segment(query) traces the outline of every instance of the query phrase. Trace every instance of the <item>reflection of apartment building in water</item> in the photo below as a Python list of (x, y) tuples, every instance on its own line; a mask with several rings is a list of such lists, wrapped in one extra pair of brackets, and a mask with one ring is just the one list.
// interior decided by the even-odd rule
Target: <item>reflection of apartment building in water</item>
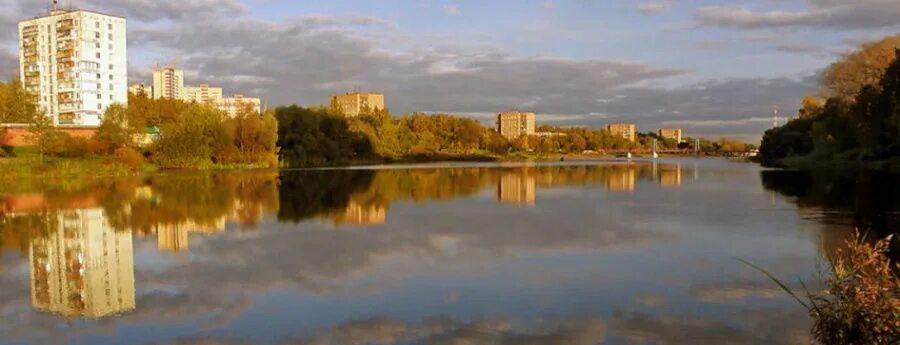
[(536, 198), (536, 177), (528, 174), (524, 171), (518, 173), (509, 173), (501, 175), (497, 191), (497, 199), (501, 202), (523, 206), (534, 206)]
[(383, 94), (373, 93), (347, 93), (342, 95), (335, 95), (331, 97), (331, 104), (342, 112), (346, 117), (355, 117), (368, 112), (381, 110), (385, 110), (385, 97)]
[(611, 170), (609, 175), (606, 176), (605, 183), (607, 189), (616, 192), (631, 192), (635, 190), (635, 184), (637, 173), (637, 169), (633, 167), (629, 167), (616, 167), (616, 169)]
[(351, 201), (343, 213), (334, 218), (336, 224), (359, 225), (377, 225), (384, 224), (386, 220), (387, 209), (383, 206), (377, 205), (363, 205), (353, 201)]
[(135, 290), (132, 233), (128, 232), (116, 232), (109, 226), (101, 209), (82, 209), (62, 211), (46, 237), (37, 238), (32, 241), (29, 254), (31, 273), (32, 304), (35, 309), (59, 314), (68, 317), (81, 317), (98, 318), (135, 309)]
[(657, 133), (661, 138), (669, 140), (673, 140), (677, 143), (682, 143), (682, 129), (678, 128), (660, 128)]
[(606, 130), (612, 135), (620, 137), (631, 142), (635, 142), (637, 137), (636, 136), (636, 127), (634, 124), (624, 123), (617, 123), (615, 124), (610, 124), (606, 126)]
[(535, 134), (536, 116), (534, 113), (514, 111), (497, 113), (496, 125), (498, 133), (502, 136), (510, 140), (516, 139), (524, 135), (531, 135)]
[(177, 252), (189, 249), (189, 237), (190, 233), (214, 234), (224, 231), (226, 225), (227, 217), (223, 217), (208, 225), (200, 224), (191, 221), (187, 221), (175, 224), (157, 224), (155, 230), (157, 237), (157, 241), (158, 249), (162, 251)]
[(64, 10), (55, 8), (47, 15), (18, 23), (19, 37), (20, 77), (25, 88), (43, 113), (50, 117), (54, 125), (99, 126), (103, 111), (112, 104), (127, 104), (127, 65), (126, 22), (125, 18), (113, 16), (82, 10)]
[(660, 167), (658, 175), (659, 181), (660, 186), (665, 187), (676, 187), (681, 186), (682, 182), (682, 171), (680, 167), (676, 166), (670, 166), (666, 167)]

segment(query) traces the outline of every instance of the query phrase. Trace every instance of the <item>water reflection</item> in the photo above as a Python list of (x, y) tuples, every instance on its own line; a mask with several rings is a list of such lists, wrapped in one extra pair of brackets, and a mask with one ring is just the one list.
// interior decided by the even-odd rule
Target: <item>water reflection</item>
[(46, 217), (46, 235), (32, 239), (29, 253), (31, 273), (32, 303), (35, 309), (59, 314), (68, 317), (87, 317), (96, 318), (128, 311), (135, 308), (134, 258), (131, 233), (117, 232), (111, 229), (100, 208), (61, 211)]
[(159, 252), (180, 252), (189, 250), (192, 236), (212, 236), (225, 232), (228, 224), (236, 224), (241, 231), (254, 231), (266, 214), (277, 214), (279, 220), (297, 222), (316, 219), (329, 220), (337, 226), (368, 226), (386, 224), (392, 204), (403, 201), (422, 202), (475, 196), (494, 187), (497, 202), (534, 208), (540, 190), (571, 186), (598, 185), (614, 192), (633, 192), (639, 178), (667, 187), (681, 185), (681, 165), (611, 164), (588, 166), (429, 168), (406, 170), (364, 170), (300, 171), (274, 173), (179, 174), (98, 183), (73, 191), (63, 187), (35, 192), (8, 193), (0, 197), (0, 232), (3, 248), (28, 252), (31, 264), (33, 308), (69, 317), (99, 318), (135, 309), (134, 255), (131, 238), (155, 238)]
[[(821, 225), (825, 231), (821, 231), (823, 252), (830, 256), (843, 246), (846, 240), (853, 238), (856, 230), (869, 234), (871, 238), (882, 238), (890, 234), (900, 232), (900, 185), (896, 182), (900, 176), (892, 173), (860, 170), (856, 171), (847, 170), (839, 171), (820, 170), (816, 171), (792, 171), (770, 170), (761, 172), (763, 185), (768, 190), (790, 198), (798, 207), (803, 218)], [(893, 257), (900, 258), (900, 242), (895, 241)]]

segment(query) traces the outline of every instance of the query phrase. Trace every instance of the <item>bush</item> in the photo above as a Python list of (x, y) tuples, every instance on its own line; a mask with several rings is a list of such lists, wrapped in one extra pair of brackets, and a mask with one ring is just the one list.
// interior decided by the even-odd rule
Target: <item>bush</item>
[(127, 167), (132, 171), (139, 171), (142, 167), (144, 162), (144, 158), (139, 152), (132, 148), (128, 147), (122, 147), (115, 150), (114, 153), (117, 162)]
[(847, 248), (840, 250), (834, 260), (832, 276), (826, 281), (827, 289), (819, 294), (810, 296), (810, 313), (814, 319), (813, 335), (823, 344), (891, 344), (900, 340), (900, 279), (894, 275), (890, 261), (887, 255), (890, 247), (891, 237), (871, 244), (859, 240), (847, 241)]
[(830, 276), (824, 282), (825, 288), (817, 293), (808, 292), (805, 299), (798, 296), (783, 283), (765, 270), (745, 261), (742, 261), (765, 274), (808, 310), (813, 322), (812, 334), (816, 344), (841, 345), (882, 344), (897, 344), (900, 339), (900, 278), (895, 273), (894, 268), (900, 268), (892, 264), (888, 255), (892, 240), (892, 235), (873, 244), (867, 242), (857, 233), (856, 238), (846, 241), (846, 248), (838, 250), (832, 261)]

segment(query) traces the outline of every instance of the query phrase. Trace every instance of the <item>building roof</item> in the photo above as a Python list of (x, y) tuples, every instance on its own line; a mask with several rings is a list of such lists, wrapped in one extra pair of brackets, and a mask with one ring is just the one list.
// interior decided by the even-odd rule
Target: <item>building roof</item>
[(32, 18), (18, 21), (20, 24), (26, 22), (37, 19), (61, 15), (81, 12), (95, 14), (112, 17), (123, 19), (127, 19), (126, 17), (99, 12), (97, 11), (80, 9), (68, 10), (62, 9), (57, 13), (49, 13), (44, 15), (32, 17)]

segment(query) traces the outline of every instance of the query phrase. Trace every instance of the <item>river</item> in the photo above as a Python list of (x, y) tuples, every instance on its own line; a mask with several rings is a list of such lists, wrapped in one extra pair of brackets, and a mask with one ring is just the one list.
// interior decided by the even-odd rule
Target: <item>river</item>
[(809, 321), (804, 310), (763, 276), (737, 260), (744, 259), (766, 268), (798, 290), (798, 278), (816, 289), (819, 268), (859, 225), (882, 235), (896, 224), (898, 185), (895, 176), (789, 172), (763, 169), (753, 164), (711, 159), (677, 159), (657, 161), (576, 162), (529, 164), (438, 164), (272, 172), (168, 173), (133, 179), (24, 184), (0, 187), (0, 344), (155, 344), (159, 343), (370, 344), (808, 344)]

